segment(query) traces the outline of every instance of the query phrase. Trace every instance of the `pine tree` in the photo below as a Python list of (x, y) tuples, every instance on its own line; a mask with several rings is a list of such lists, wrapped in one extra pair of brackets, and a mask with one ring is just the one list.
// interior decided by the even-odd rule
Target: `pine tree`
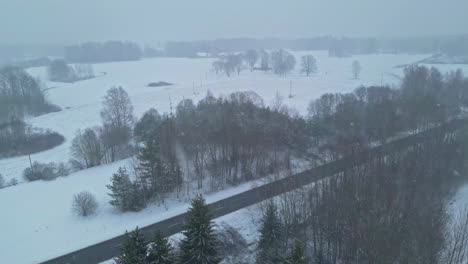
[(257, 250), (257, 264), (266, 264), (281, 263), (282, 258), (281, 255), (283, 235), (283, 227), (277, 214), (277, 210), (275, 205), (272, 201), (267, 207), (263, 215), (261, 222), (260, 235), (260, 239), (258, 243)]
[(145, 260), (146, 252), (145, 244), (143, 235), (137, 227), (134, 231), (129, 234), (127, 233), (125, 234), (126, 238), (122, 251), (121, 255), (114, 259), (117, 264), (143, 264)]
[(161, 232), (157, 232), (154, 241), (150, 246), (146, 257), (146, 264), (175, 264), (175, 259), (173, 253), (173, 249), (169, 242), (167, 238), (165, 238)]
[(162, 172), (162, 165), (160, 160), (159, 147), (156, 138), (152, 138), (150, 139), (145, 139), (143, 145), (139, 150), (137, 155), (138, 163), (139, 161), (138, 167), (139, 173), (146, 186), (144, 187), (150, 191), (150, 195), (155, 195), (158, 191), (160, 183), (158, 181), (158, 177)]
[(118, 172), (114, 173), (111, 179), (111, 184), (106, 186), (111, 192), (109, 195), (112, 199), (111, 198), (110, 204), (119, 208), (124, 211), (129, 211), (127, 210), (136, 211), (141, 210), (145, 205), (145, 200), (142, 196), (139, 187), (137, 183), (132, 183), (129, 177), (129, 175), (125, 167), (119, 167)]
[(307, 259), (304, 254), (304, 250), (300, 242), (298, 241), (297, 240), (290, 254), (286, 259), (284, 263), (287, 264), (306, 264), (308, 263)]
[(129, 176), (125, 167), (119, 167), (118, 172), (114, 173), (111, 179), (111, 184), (106, 186), (111, 192), (109, 195), (112, 199), (111, 198), (110, 204), (124, 210), (127, 209), (128, 200), (130, 197), (130, 190), (132, 187), (132, 183), (130, 180)]
[(213, 227), (213, 223), (209, 214), (207, 206), (202, 196), (198, 195), (191, 203), (191, 207), (187, 213), (187, 224), (183, 232), (184, 238), (181, 242), (181, 249), (180, 264), (216, 264), (220, 262), (220, 260), (217, 253), (218, 241), (214, 233)]

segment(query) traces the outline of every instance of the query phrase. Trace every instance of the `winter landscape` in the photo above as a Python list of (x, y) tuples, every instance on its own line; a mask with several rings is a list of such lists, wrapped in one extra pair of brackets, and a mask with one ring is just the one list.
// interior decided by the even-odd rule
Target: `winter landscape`
[[(468, 258), (468, 128), (465, 120), (468, 109), (468, 37), (465, 33), (412, 25), (405, 36), (383, 36), (369, 29), (364, 37), (342, 24), (328, 27), (326, 34), (301, 32), (301, 37), (270, 37), (264, 26), (273, 27), (273, 21), (266, 20), (257, 29), (261, 37), (247, 29), (239, 35), (227, 24), (209, 27), (211, 35), (190, 36), (175, 24), (169, 32), (181, 32), (176, 38), (189, 41), (172, 41), (173, 33), (158, 41), (148, 39), (144, 27), (136, 30), (142, 34), (126, 34), (130, 29), (116, 29), (116, 34), (108, 34), (99, 26), (90, 34), (65, 35), (52, 41), (22, 37), (15, 40), (0, 40), (0, 209), (0, 263), (100, 263), (115, 264), (310, 263), (437, 263), (464, 264)], [(169, 224), (166, 230), (154, 230), (152, 225), (182, 214), (183, 220)], [(383, 1), (379, 4), (362, 3), (364, 17), (387, 6)], [(173, 13), (177, 5), (145, 2), (146, 7), (162, 7)], [(18, 29), (21, 35), (36, 28), (32, 19)], [(9, 3), (8, 10), (32, 10), (36, 3), (27, 8), (21, 4)], [(116, 13), (125, 14), (128, 3), (117, 0)], [(326, 9), (330, 4), (298, 3), (297, 8), (306, 6)], [(297, 13), (296, 23), (308, 20), (301, 10), (287, 10)], [(235, 200), (240, 203), (217, 208), (212, 205)], [(97, 17), (107, 6), (98, 4), (92, 14)], [(388, 146), (386, 154), (371, 151), (381, 146)], [(232, 34), (222, 35), (214, 28), (233, 30)], [(283, 5), (274, 3), (271, 8), (275, 14)], [(130, 36), (133, 41), (107, 41)], [(70, 10), (68, 4), (60, 4), (57, 10)], [(304, 176), (315, 167), (320, 174)], [(40, 8), (52, 5), (54, 1), (46, 0)], [(417, 15), (420, 11), (410, 4), (409, 9)], [(452, 23), (468, 22), (464, 16)], [(418, 134), (433, 135), (423, 140)], [(467, 5), (458, 0), (459, 9)], [(386, 30), (397, 32), (395, 25)], [(102, 250), (93, 250), (102, 242)], [(207, 10), (215, 7), (202, 3)], [(439, 127), (442, 132), (430, 134)], [(227, 12), (228, 6), (217, 7)]]

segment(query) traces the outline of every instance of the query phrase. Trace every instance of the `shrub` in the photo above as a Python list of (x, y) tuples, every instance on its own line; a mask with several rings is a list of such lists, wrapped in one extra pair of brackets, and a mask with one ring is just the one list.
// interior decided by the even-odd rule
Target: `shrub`
[(9, 187), (10, 186), (14, 186), (18, 184), (18, 180), (16, 178), (12, 178), (8, 183), (7, 186)]
[(95, 198), (92, 193), (85, 191), (83, 191), (79, 193), (74, 195), (72, 205), (72, 211), (77, 214), (77, 215), (86, 217), (87, 216), (94, 214), (98, 206), (98, 204)]
[(27, 168), (23, 171), (23, 176), (26, 180), (30, 181), (41, 180), (52, 180), (58, 177), (68, 175), (70, 169), (63, 163), (44, 163), (34, 162), (32, 166)]

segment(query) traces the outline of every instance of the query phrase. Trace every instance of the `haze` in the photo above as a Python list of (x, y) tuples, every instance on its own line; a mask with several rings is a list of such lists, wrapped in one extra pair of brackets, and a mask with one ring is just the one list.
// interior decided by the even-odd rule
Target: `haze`
[(0, 19), (1, 43), (73, 43), (78, 41), (122, 39), (154, 43), (167, 40), (192, 40), (241, 37), (311, 37), (320, 35), (390, 37), (421, 36), (459, 34), (467, 33), (468, 17), (468, 2), (464, 0), (437, 1), (433, 0), (396, 0), (392, 1), (376, 0), (346, 1), (342, 0), (298, 0), (294, 1), (262, 0), (252, 1), (248, 0), (228, 1), (205, 0), (201, 1), (109, 0), (86, 0), (74, 1), (52, 0), (23, 0), (13, 1), (1, 0)]

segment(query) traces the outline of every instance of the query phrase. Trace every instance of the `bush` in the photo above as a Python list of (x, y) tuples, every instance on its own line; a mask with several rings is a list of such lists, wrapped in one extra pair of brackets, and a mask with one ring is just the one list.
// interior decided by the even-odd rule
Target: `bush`
[(15, 178), (13, 178), (8, 182), (7, 187), (12, 186), (14, 186), (18, 184), (18, 180)]
[(58, 177), (68, 175), (70, 169), (63, 163), (44, 163), (34, 162), (32, 166), (27, 168), (23, 171), (23, 176), (26, 180), (30, 181), (43, 180), (52, 180)]
[(72, 206), (72, 211), (77, 214), (77, 215), (86, 217), (87, 216), (94, 214), (98, 206), (98, 204), (95, 198), (91, 193), (86, 191), (82, 191), (81, 193), (75, 194), (73, 199)]

